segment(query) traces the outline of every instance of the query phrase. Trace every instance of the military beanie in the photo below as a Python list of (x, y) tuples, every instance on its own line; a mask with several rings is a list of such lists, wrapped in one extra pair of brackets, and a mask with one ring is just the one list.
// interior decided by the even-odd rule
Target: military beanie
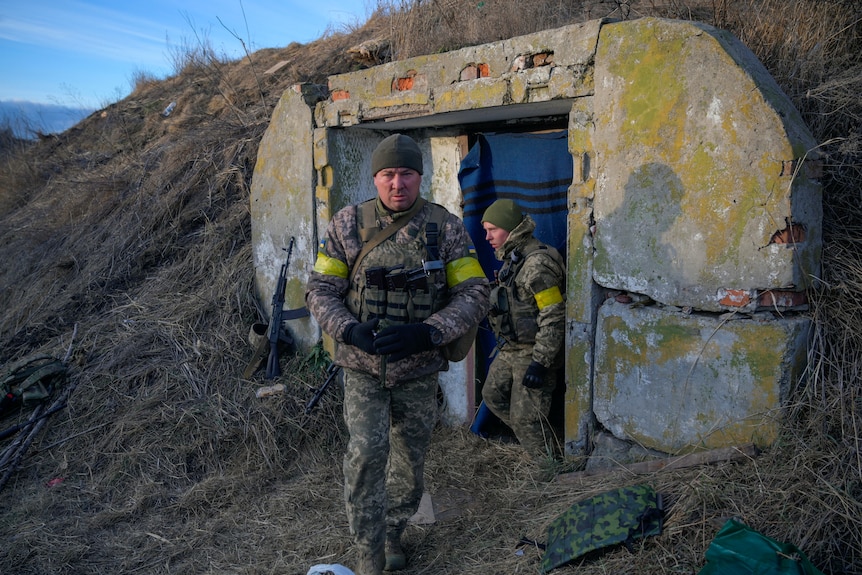
[(394, 134), (384, 139), (376, 148), (372, 154), (371, 162), (372, 174), (376, 175), (380, 170), (387, 168), (409, 168), (423, 174), (422, 155), (417, 143), (410, 137), (400, 134)]
[(506, 199), (499, 199), (486, 209), (482, 218), (482, 223), (486, 222), (510, 232), (516, 228), (523, 220), (524, 217), (519, 207), (512, 200)]

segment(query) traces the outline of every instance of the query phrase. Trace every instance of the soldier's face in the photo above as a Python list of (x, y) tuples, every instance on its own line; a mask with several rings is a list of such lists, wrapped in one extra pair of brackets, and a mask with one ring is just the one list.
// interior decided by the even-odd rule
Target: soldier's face
[(385, 168), (375, 174), (374, 183), (382, 203), (391, 211), (400, 212), (408, 210), (418, 198), (421, 181), (421, 175), (413, 169), (405, 168)]
[(494, 250), (498, 249), (509, 237), (510, 233), (504, 229), (496, 226), (488, 222), (483, 222), (483, 227), (486, 233), (485, 239), (486, 239)]

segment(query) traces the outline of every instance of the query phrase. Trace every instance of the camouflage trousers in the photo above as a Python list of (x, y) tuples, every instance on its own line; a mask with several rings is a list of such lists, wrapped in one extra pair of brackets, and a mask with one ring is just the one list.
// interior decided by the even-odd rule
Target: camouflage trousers
[(532, 347), (507, 344), (497, 355), (491, 365), (482, 390), (482, 399), (491, 412), (512, 429), (521, 445), (536, 459), (556, 454), (556, 443), (553, 430), (548, 418), (557, 377), (557, 370), (548, 370), (542, 387), (534, 389), (528, 388), (521, 383), (532, 358)]
[(418, 509), (424, 488), (424, 462), (437, 416), (438, 373), (434, 373), (402, 382), (393, 387), (384, 387), (377, 378), (365, 373), (344, 368), (344, 418), (350, 435), (343, 463), (345, 498), (348, 523), (359, 552), (374, 555), (381, 554), (386, 536), (399, 539), (408, 520)]

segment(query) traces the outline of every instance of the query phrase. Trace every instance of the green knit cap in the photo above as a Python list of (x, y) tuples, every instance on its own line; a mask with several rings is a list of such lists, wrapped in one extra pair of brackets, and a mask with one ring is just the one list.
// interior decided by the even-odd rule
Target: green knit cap
[(524, 217), (519, 207), (512, 200), (506, 199), (499, 199), (489, 206), (484, 213), (482, 219), (482, 223), (486, 222), (510, 232), (522, 222)]
[(393, 134), (384, 139), (376, 148), (372, 154), (371, 162), (372, 174), (376, 175), (380, 170), (387, 168), (410, 168), (421, 174), (423, 173), (422, 154), (416, 142), (411, 138), (402, 134)]

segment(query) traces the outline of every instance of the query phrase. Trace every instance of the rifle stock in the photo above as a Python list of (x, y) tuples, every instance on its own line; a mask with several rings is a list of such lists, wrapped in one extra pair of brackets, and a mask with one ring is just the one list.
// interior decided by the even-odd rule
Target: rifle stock
[[(244, 379), (250, 379), (260, 367), (263, 361), (268, 358), (270, 346), (269, 335), (271, 327), (267, 326), (266, 337), (261, 338), (253, 352), (252, 357), (243, 374)], [(286, 321), (310, 316), (307, 307), (302, 307), (286, 310), (282, 314), (281, 320)], [(292, 340), (282, 338), (282, 342), (292, 343)]]
[(261, 339), (253, 353), (251, 361), (248, 363), (243, 375), (245, 379), (251, 378), (263, 362), (263, 360), (267, 358), (269, 345), (268, 338), (261, 338)]

